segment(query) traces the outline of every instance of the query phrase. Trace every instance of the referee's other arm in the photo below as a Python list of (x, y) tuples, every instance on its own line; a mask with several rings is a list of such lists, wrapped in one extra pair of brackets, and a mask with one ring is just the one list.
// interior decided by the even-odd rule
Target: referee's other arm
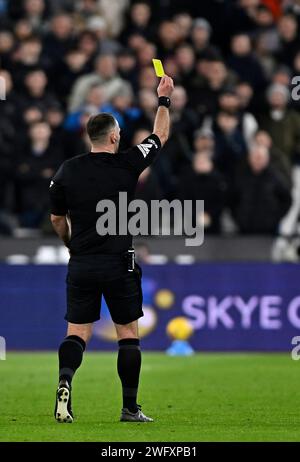
[(56, 233), (59, 237), (64, 243), (66, 247), (68, 247), (70, 239), (71, 234), (71, 230), (69, 220), (68, 222), (67, 216), (60, 216), (51, 214), (51, 217), (50, 215), (52, 225)]

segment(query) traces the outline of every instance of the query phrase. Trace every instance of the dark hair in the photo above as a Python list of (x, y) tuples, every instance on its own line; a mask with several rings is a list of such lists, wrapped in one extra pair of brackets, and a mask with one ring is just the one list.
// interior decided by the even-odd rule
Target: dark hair
[(224, 116), (230, 117), (233, 118), (238, 119), (238, 114), (236, 113), (234, 113), (224, 109), (220, 109), (217, 113), (217, 117), (221, 115)]
[(111, 114), (107, 113), (103, 113), (91, 116), (87, 124), (87, 132), (89, 137), (92, 142), (96, 142), (100, 143), (105, 141), (108, 134), (111, 130), (115, 128), (116, 124), (115, 118)]
[(38, 35), (32, 34), (31, 35), (22, 40), (21, 44), (31, 43), (33, 42), (37, 42), (41, 43), (41, 39)]
[(83, 30), (80, 34), (78, 38), (78, 41), (82, 40), (83, 38), (88, 37), (92, 39), (93, 41), (98, 43), (98, 39), (96, 33), (92, 31), (88, 30)]

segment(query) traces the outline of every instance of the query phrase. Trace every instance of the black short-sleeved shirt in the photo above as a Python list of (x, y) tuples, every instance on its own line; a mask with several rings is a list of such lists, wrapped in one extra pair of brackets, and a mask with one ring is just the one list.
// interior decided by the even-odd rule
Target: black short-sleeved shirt
[(140, 173), (153, 162), (161, 147), (160, 139), (153, 133), (140, 144), (126, 151), (114, 154), (102, 152), (85, 154), (69, 159), (63, 163), (53, 178), (50, 184), (51, 213), (60, 216), (69, 215), (71, 223), (71, 238), (69, 246), (72, 255), (105, 254), (117, 254), (125, 252), (132, 244), (132, 238), (129, 234), (125, 235), (106, 235), (102, 236), (97, 233), (96, 226), (97, 221), (101, 214), (95, 210), (98, 202), (105, 199), (111, 200), (116, 206), (118, 220), (118, 210), (119, 192), (127, 192), (128, 202), (134, 198), (135, 190)]

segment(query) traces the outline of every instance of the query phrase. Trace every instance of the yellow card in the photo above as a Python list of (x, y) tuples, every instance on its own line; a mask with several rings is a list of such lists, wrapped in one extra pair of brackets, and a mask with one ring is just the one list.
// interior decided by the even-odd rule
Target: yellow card
[(153, 64), (155, 71), (157, 77), (163, 77), (165, 74), (162, 62), (158, 59), (152, 59)]

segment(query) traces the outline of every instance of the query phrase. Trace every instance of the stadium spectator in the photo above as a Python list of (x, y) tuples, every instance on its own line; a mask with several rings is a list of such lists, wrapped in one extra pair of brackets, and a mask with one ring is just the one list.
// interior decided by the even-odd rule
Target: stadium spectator
[(92, 16), (86, 23), (86, 31), (92, 33), (95, 37), (97, 41), (98, 52), (105, 54), (115, 54), (120, 52), (122, 48), (121, 43), (115, 40), (111, 37), (109, 33), (108, 26), (103, 16)]
[(215, 138), (215, 166), (225, 175), (229, 182), (232, 180), (237, 166), (245, 157), (247, 150), (246, 143), (241, 129), (239, 126), (239, 119), (237, 115), (220, 109), (213, 121), (212, 126)]
[(296, 54), (299, 49), (299, 45), (298, 26), (296, 18), (291, 14), (285, 14), (279, 19), (278, 26), (278, 30), (280, 42), (280, 47), (277, 56), (278, 61), (290, 67), (292, 66), (293, 60)]
[(54, 95), (47, 90), (48, 80), (46, 73), (40, 69), (35, 70), (31, 71), (25, 76), (24, 83), (24, 91), (19, 98), (18, 103), (21, 111), (25, 111), (29, 106), (38, 105), (43, 111), (51, 104), (55, 101)]
[(206, 19), (202, 18), (198, 18), (194, 21), (191, 36), (192, 42), (194, 50), (198, 57), (198, 58), (202, 56), (206, 52), (210, 49), (210, 40), (212, 29), (209, 23)]
[(190, 102), (200, 116), (204, 116), (207, 114), (212, 114), (216, 112), (218, 105), (218, 97), (224, 88), (234, 85), (236, 82), (236, 77), (228, 69), (222, 58), (218, 55), (213, 54), (211, 55), (205, 56), (199, 60), (196, 66), (196, 74), (189, 89)]
[(273, 145), (273, 141), (270, 135), (266, 131), (262, 130), (258, 130), (254, 137), (254, 142), (256, 145), (265, 147), (269, 151), (270, 155), (270, 163), (274, 166), (276, 170), (282, 173), (285, 177), (288, 183), (291, 185), (291, 165), (288, 158), (277, 148)]
[(29, 132), (29, 141), (27, 145), (22, 147), (17, 155), (15, 172), (18, 203), (18, 208), (20, 215), (20, 223), (22, 227), (31, 228), (36, 228), (40, 226), (48, 210), (49, 198), (48, 192), (50, 180), (63, 159), (63, 154), (60, 146), (51, 145), (50, 141), (51, 137), (51, 130), (49, 124), (43, 121), (39, 121), (31, 125)]
[(274, 52), (277, 48), (277, 34), (274, 35), (274, 40), (271, 40), (266, 33), (259, 33), (256, 37), (255, 41), (254, 50), (257, 58), (262, 68), (263, 73), (266, 79), (266, 80), (270, 80), (275, 69), (276, 63), (274, 56)]
[[(275, 23), (274, 16), (269, 6), (265, 4), (259, 4), (255, 13), (255, 19), (257, 26), (257, 33), (264, 33), (267, 41), (272, 48), (273, 43), (277, 41), (277, 37)], [(268, 51), (274, 51), (271, 47)]]
[[(177, 195), (181, 200), (193, 200), (193, 225), (201, 225), (203, 220), (206, 233), (220, 233), (220, 218), (226, 202), (226, 184), (224, 179), (220, 173), (216, 171), (213, 165), (212, 157), (210, 151), (200, 151), (195, 154), (193, 159), (192, 168), (188, 168), (180, 177)], [(196, 217), (195, 200), (204, 200), (204, 216)]]
[(85, 99), (82, 105), (76, 110), (69, 113), (66, 118), (65, 122), (65, 126), (67, 130), (74, 131), (81, 129), (81, 121), (80, 121), (82, 114), (88, 112), (92, 115), (98, 112), (101, 112), (105, 100), (104, 93), (104, 89), (102, 85), (95, 83), (89, 88)]
[(130, 0), (97, 0), (98, 4), (99, 4), (101, 16), (104, 18), (108, 28), (112, 37), (116, 37), (120, 34), (124, 24), (124, 19), (125, 13), (128, 9), (130, 5)]
[(256, 147), (254, 144), (249, 153), (247, 165), (238, 173), (236, 178), (234, 199), (233, 206), (233, 215), (239, 227), (240, 233), (253, 234), (275, 234), (278, 230), (279, 222), (287, 212), (291, 204), (291, 196), (288, 185), (278, 172), (273, 169), (270, 165), (270, 157), (268, 149), (261, 145)]
[(272, 79), (272, 83), (277, 84), (283, 85), (287, 87), (290, 85), (292, 76), (291, 71), (287, 66), (282, 65), (273, 71), (271, 81)]
[(108, 54), (100, 55), (96, 58), (95, 65), (95, 70), (93, 73), (80, 77), (73, 86), (70, 98), (69, 110), (72, 111), (76, 110), (81, 106), (87, 95), (90, 88), (95, 84), (102, 85), (105, 99), (108, 102), (122, 90), (130, 87), (129, 83), (119, 77), (117, 73), (117, 61), (114, 55)]
[(131, 49), (127, 48), (123, 48), (118, 54), (117, 63), (118, 71), (121, 78), (129, 82), (135, 91), (138, 87), (138, 79), (137, 75), (138, 75), (137, 61), (136, 56)]
[(25, 17), (31, 25), (34, 31), (38, 32), (42, 32), (44, 28), (44, 21), (47, 17), (46, 12), (46, 7), (45, 0), (24, 0), (23, 5), (24, 15)]
[(173, 129), (173, 131), (177, 133), (179, 132), (184, 135), (190, 140), (192, 139), (192, 135), (195, 130), (199, 125), (199, 119), (197, 113), (187, 105), (188, 102), (186, 90), (181, 86), (177, 86), (173, 93), (172, 98), (172, 107), (170, 111)]
[(195, 57), (195, 51), (191, 45), (187, 43), (184, 43), (177, 47), (175, 54), (175, 58), (177, 66), (176, 70), (177, 76), (179, 73), (181, 84), (184, 88), (188, 90), (191, 84), (192, 79), (194, 75)]
[(121, 90), (112, 98), (111, 103), (107, 103), (102, 105), (102, 111), (111, 113), (117, 120), (121, 129), (124, 133), (122, 142), (126, 144), (124, 147), (128, 146), (133, 135), (135, 127), (139, 125), (139, 121), (141, 121), (142, 115), (140, 108), (133, 106), (133, 93), (130, 87), (128, 87)]
[(130, 9), (129, 15), (126, 26), (122, 32), (120, 38), (124, 43), (127, 37), (134, 34), (139, 34), (143, 36), (147, 40), (152, 38), (152, 28), (150, 27), (151, 15), (151, 8), (149, 3), (142, 0), (138, 0), (140, 1), (135, 2)]
[(191, 29), (193, 24), (193, 20), (190, 14), (186, 11), (181, 11), (174, 15), (173, 20), (175, 24), (178, 28), (180, 31), (182, 41), (188, 40), (189, 38)]
[(64, 13), (58, 13), (52, 17), (50, 25), (50, 30), (46, 35), (44, 39), (44, 53), (50, 60), (54, 65), (61, 60), (61, 58), (71, 47), (74, 43), (73, 28), (73, 23), (72, 19), (68, 14)]
[(239, 100), (239, 104), (242, 111), (248, 111), (252, 113), (255, 112), (253, 107), (254, 93), (252, 86), (247, 82), (243, 81), (237, 83), (235, 89), (237, 96)]
[[(182, 168), (190, 163), (190, 156), (194, 132), (199, 125), (199, 119), (197, 113), (191, 108), (187, 106), (187, 95), (185, 89), (178, 85), (174, 90), (172, 97), (172, 106), (170, 109), (170, 116), (172, 123), (172, 129), (168, 140), (164, 147), (165, 155), (160, 157), (153, 167), (158, 169), (158, 173), (161, 177), (161, 181), (164, 183), (162, 186), (166, 192), (171, 190), (176, 183), (178, 175)], [(167, 175), (167, 180), (165, 179), (165, 175)]]
[(252, 47), (250, 37), (246, 34), (238, 34), (232, 38), (231, 45), (231, 54), (228, 59), (228, 64), (231, 69), (236, 72), (240, 79), (248, 81), (255, 90), (258, 91), (264, 88), (265, 82), (265, 78), (262, 66), (258, 60), (254, 55), (252, 51)]
[[(258, 128), (257, 122), (255, 118), (252, 114), (248, 112), (244, 112), (240, 103), (240, 100), (236, 91), (235, 88), (227, 88), (219, 95), (218, 102), (219, 109), (221, 110), (237, 116), (239, 121), (239, 127), (243, 136), (243, 137), (248, 145), (252, 142), (253, 137)], [(212, 117), (206, 117), (202, 125), (211, 129), (212, 123)]]
[(156, 59), (155, 58), (157, 54), (156, 46), (152, 43), (148, 42), (146, 42), (143, 48), (143, 49), (137, 51), (138, 64), (141, 68), (147, 66), (151, 66), (152, 64), (152, 59)]
[(62, 56), (74, 45), (73, 24), (71, 16), (65, 13), (58, 13), (51, 18), (50, 26), (50, 30), (46, 35), (44, 41), (44, 55), (48, 57), (53, 64), (55, 64), (60, 61)]
[[(65, 107), (67, 104), (67, 99), (69, 92), (76, 80), (85, 74), (88, 70), (88, 58), (84, 51), (75, 48), (69, 50), (62, 58), (60, 62), (56, 66), (51, 69), (51, 73), (50, 75), (53, 88), (60, 101)], [(56, 74), (60, 76), (60, 79), (55, 78)]]
[(14, 23), (14, 34), (16, 39), (21, 42), (29, 38), (34, 35), (33, 33), (33, 29), (29, 21), (21, 18), (22, 19), (20, 19)]
[(43, 108), (42, 108), (38, 105), (31, 105), (26, 108), (22, 113), (22, 117), (20, 121), (20, 129), (18, 133), (18, 138), (16, 142), (16, 144), (22, 146), (25, 140), (27, 139), (28, 135), (28, 130), (31, 125), (37, 122), (39, 122), (43, 120), (44, 114)]
[(16, 88), (20, 91), (22, 91), (24, 87), (24, 80), (27, 74), (37, 69), (46, 70), (47, 66), (46, 59), (42, 57), (42, 43), (40, 38), (32, 36), (23, 40), (17, 48), (13, 56), (13, 60), (8, 67), (10, 69), (13, 71), (13, 76)]
[(210, 152), (212, 156), (214, 156), (215, 146), (214, 134), (213, 134), (212, 130), (211, 130), (207, 128), (203, 128), (198, 130), (197, 130), (194, 135), (194, 144), (193, 144), (195, 152), (199, 152), (203, 151)]
[(296, 18), (298, 26), (298, 30), (300, 26), (300, 5), (299, 0), (284, 0), (283, 7), (284, 13), (291, 14)]
[(139, 78), (138, 83), (139, 89), (149, 89), (154, 92), (155, 86), (157, 82), (157, 79), (153, 71), (153, 68), (149, 66), (145, 66), (147, 67), (142, 68), (139, 74)]
[(140, 125), (144, 127), (150, 127), (154, 120), (155, 114), (155, 110), (157, 106), (157, 99), (155, 93), (149, 89), (142, 89), (139, 93), (139, 105), (141, 109), (142, 114), (141, 115), (141, 121)]
[(299, 158), (300, 152), (300, 115), (294, 110), (288, 107), (289, 95), (289, 91), (286, 86), (279, 84), (273, 84), (268, 89), (267, 94), (268, 106), (268, 111), (261, 115), (259, 121), (260, 127), (268, 132), (272, 139), (274, 144), (288, 159), (292, 163), (295, 159)]
[(99, 52), (99, 44), (97, 35), (92, 31), (90, 30), (86, 30), (82, 31), (78, 38), (78, 49), (85, 57), (87, 62), (87, 66), (89, 70), (93, 70), (93, 63), (96, 57)]
[[(64, 127), (64, 113), (62, 108), (58, 103), (54, 103), (46, 109), (45, 118), (52, 130), (51, 141), (55, 146), (60, 146), (63, 152), (64, 160), (80, 154), (89, 150), (89, 145), (85, 137), (85, 131), (83, 128), (86, 118), (85, 114), (80, 115), (79, 128), (77, 132), (71, 132)], [(90, 115), (88, 112), (88, 118)]]
[(159, 54), (162, 58), (166, 58), (167, 56), (171, 55), (173, 51), (180, 42), (181, 38), (180, 32), (175, 23), (171, 20), (163, 20), (160, 24), (158, 28), (158, 50)]
[(14, 48), (15, 42), (15, 40), (14, 36), (10, 30), (2, 29), (4, 30), (0, 30), (0, 55), (1, 65), (4, 69), (8, 69), (10, 67), (11, 59), (11, 54)]

